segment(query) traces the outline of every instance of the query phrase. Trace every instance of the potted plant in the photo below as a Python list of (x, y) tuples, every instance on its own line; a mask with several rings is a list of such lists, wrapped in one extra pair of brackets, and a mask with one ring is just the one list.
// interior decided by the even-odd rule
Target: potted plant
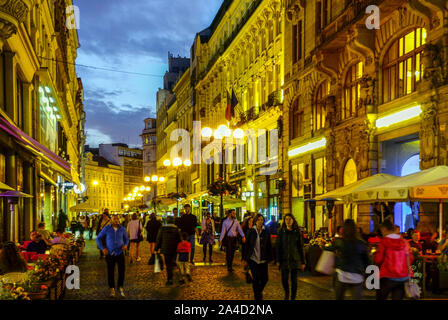
[(48, 293), (49, 289), (47, 285), (39, 283), (38, 280), (35, 275), (34, 272), (30, 271), (32, 272), (28, 272), (28, 276), (27, 278), (22, 285), (28, 296), (31, 300), (40, 300), (45, 299), (48, 295)]
[(27, 293), (23, 287), (16, 284), (2, 284), (0, 288), (0, 300), (30, 300), (30, 298)]

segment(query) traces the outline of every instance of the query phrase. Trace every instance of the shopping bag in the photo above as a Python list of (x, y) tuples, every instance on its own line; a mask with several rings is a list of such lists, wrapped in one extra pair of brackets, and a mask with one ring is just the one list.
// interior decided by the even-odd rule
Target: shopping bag
[(154, 273), (159, 273), (161, 272), (160, 261), (160, 257), (161, 256), (157, 255), (155, 257), (154, 269)]
[(405, 295), (406, 293), (407, 298), (412, 299), (419, 299), (421, 294), (421, 292), (420, 288), (417, 283), (416, 283), (412, 281), (407, 281), (404, 286), (405, 290)]
[(330, 275), (334, 274), (335, 254), (331, 251), (323, 250), (323, 251), (317, 263), (315, 270), (321, 273), (325, 274)]

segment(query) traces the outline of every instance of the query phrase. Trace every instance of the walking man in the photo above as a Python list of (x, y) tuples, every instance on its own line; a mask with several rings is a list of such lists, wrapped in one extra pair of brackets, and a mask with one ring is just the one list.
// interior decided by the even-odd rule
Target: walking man
[(167, 219), (167, 224), (161, 227), (158, 233), (156, 241), (156, 252), (161, 252), (164, 256), (167, 274), (167, 279), (166, 286), (173, 285), (173, 270), (176, 265), (177, 247), (181, 240), (181, 236), (179, 228), (174, 224), (174, 217), (168, 216)]
[[(114, 215), (111, 220), (111, 224), (103, 228), (96, 240), (98, 246), (105, 256), (106, 258), (108, 273), (108, 283), (110, 291), (110, 297), (115, 297), (115, 281), (114, 272), (116, 263), (118, 266), (118, 286), (121, 297), (125, 297), (123, 286), (125, 275), (125, 259), (123, 251), (127, 249), (129, 242), (128, 236), (126, 230), (120, 223), (118, 215)], [(103, 240), (105, 240), (105, 245), (104, 247)]]
[(233, 272), (232, 266), (234, 257), (234, 253), (237, 247), (237, 232), (241, 235), (243, 244), (247, 241), (241, 227), (239, 223), (236, 219), (236, 213), (234, 209), (230, 209), (228, 213), (228, 218), (224, 220), (221, 233), (219, 242), (219, 246), (224, 245), (226, 248), (226, 258), (227, 268), (229, 272)]
[(193, 266), (194, 264), (195, 242), (195, 235), (198, 239), (199, 237), (199, 232), (197, 228), (197, 217), (191, 213), (191, 207), (188, 203), (184, 207), (185, 212), (182, 216), (179, 221), (179, 226), (181, 230), (182, 234), (184, 232), (188, 234), (189, 240), (191, 247), (190, 262)]
[(58, 217), (57, 225), (57, 229), (61, 229), (64, 233), (67, 226), (68, 218), (66, 214), (64, 213), (62, 209), (60, 209)]

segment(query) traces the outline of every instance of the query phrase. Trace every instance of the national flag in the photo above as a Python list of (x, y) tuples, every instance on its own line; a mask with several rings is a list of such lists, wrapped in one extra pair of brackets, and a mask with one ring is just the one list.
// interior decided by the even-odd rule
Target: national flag
[(226, 91), (227, 95), (227, 105), (225, 113), (225, 116), (226, 120), (231, 121), (232, 117), (231, 105), (231, 101), (228, 91)]
[(236, 96), (234, 91), (233, 90), (232, 88), (231, 108), (231, 116), (234, 117), (235, 115), (235, 108), (238, 104), (239, 103)]

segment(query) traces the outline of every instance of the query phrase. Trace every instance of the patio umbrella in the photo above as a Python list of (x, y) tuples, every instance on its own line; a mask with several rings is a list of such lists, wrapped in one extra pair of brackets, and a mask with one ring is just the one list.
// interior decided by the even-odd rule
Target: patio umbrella
[(86, 202), (78, 204), (77, 205), (70, 208), (70, 211), (79, 212), (97, 212), (98, 210), (95, 206), (91, 205), (89, 201), (86, 201)]
[(7, 191), (0, 194), (0, 197), (17, 198), (32, 198), (34, 197), (30, 195), (19, 191), (13, 190), (9, 190), (11, 191)]
[(1, 182), (0, 183), (0, 190), (6, 190), (13, 191), (14, 189), (6, 184)]
[(411, 197), (415, 199), (423, 200), (427, 200), (431, 199), (434, 200), (438, 200), (439, 204), (439, 238), (441, 239), (442, 235), (442, 231), (443, 221), (442, 223), (443, 215), (443, 200), (448, 198), (448, 177), (444, 177), (434, 181), (413, 187), (412, 186), (411, 193)]
[(360, 202), (364, 201), (371, 202), (375, 202), (379, 201), (386, 202), (392, 201), (405, 202), (411, 200), (413, 200), (411, 196), (411, 190), (413, 187), (436, 181), (441, 178), (448, 177), (448, 166), (438, 166), (412, 174), (400, 177), (397, 178), (387, 183), (380, 184), (375, 186), (358, 190), (353, 192), (353, 202)]

